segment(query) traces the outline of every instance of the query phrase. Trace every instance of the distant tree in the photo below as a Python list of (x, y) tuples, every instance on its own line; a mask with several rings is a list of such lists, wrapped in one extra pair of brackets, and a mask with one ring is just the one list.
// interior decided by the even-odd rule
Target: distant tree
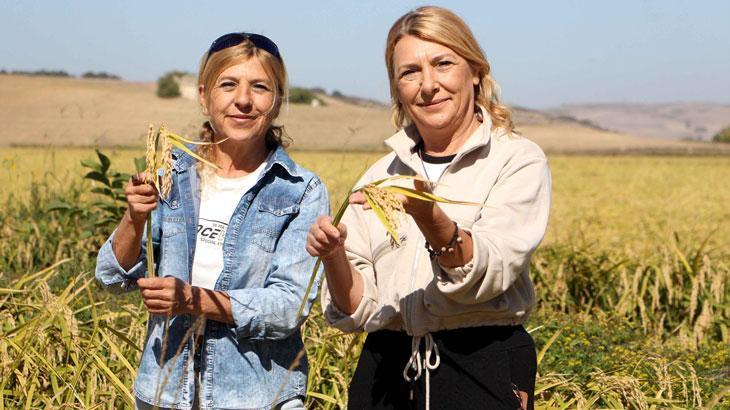
[(299, 87), (289, 87), (289, 102), (295, 104), (311, 104), (316, 97), (312, 91), (308, 89)]
[(65, 71), (61, 70), (51, 70), (41, 69), (36, 71), (18, 70), (14, 70), (10, 72), (10, 74), (19, 75), (40, 76), (63, 77), (73, 77)]
[(165, 98), (175, 98), (181, 96), (179, 85), (175, 78), (175, 72), (169, 72), (164, 75), (158, 79), (158, 84), (157, 93), (158, 97)]
[(726, 143), (730, 143), (730, 125), (719, 132), (715, 135), (713, 137), (712, 141), (715, 142)]
[(88, 71), (84, 73), (83, 73), (81, 77), (83, 78), (92, 79), (102, 79), (121, 80), (121, 77), (116, 75), (104, 72), (98, 72)]
[(338, 98), (342, 98), (345, 96), (338, 90), (334, 90), (331, 95), (333, 97)]

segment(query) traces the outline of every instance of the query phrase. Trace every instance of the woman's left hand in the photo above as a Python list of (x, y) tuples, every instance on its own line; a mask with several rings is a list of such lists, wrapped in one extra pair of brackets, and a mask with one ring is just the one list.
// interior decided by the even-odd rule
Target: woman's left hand
[[(396, 197), (402, 202), (405, 212), (416, 218), (432, 218), (436, 203), (408, 197), (401, 194), (396, 194)], [(363, 209), (371, 209), (364, 195), (360, 190), (350, 195), (348, 203), (353, 204), (359, 204), (363, 206)], [(419, 191), (431, 192), (429, 183), (419, 180), (413, 180), (414, 188)]]
[(145, 305), (150, 313), (164, 315), (168, 314), (173, 315), (188, 313), (192, 312), (193, 298), (192, 286), (178, 278), (172, 277), (156, 277), (154, 278), (142, 278), (138, 279), (137, 283)]

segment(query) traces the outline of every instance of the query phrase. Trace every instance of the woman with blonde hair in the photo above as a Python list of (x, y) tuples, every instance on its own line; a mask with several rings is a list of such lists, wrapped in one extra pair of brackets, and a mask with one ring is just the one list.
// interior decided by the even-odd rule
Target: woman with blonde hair
[[(284, 62), (274, 41), (254, 33), (230, 33), (215, 40), (203, 57), (199, 73), (199, 101), (207, 120), (201, 138), (216, 144), (199, 149), (199, 154), (220, 167), (214, 172), (198, 165), (192, 156), (175, 149), (171, 193), (161, 198), (152, 186), (144, 183), (145, 175), (135, 176), (125, 188), (129, 207), (120, 224), (99, 252), (95, 274), (104, 287), (119, 291), (138, 289), (151, 316), (134, 387), (137, 408), (263, 408), (292, 409), (303, 408), (307, 379), (307, 364), (299, 327), (303, 319), (296, 315), (302, 299), (309, 300), (305, 314), (316, 295), (316, 288), (305, 296), (308, 280), (315, 261), (304, 250), (307, 229), (320, 214), (329, 212), (328, 195), (318, 177), (292, 161), (284, 149), (284, 130), (274, 124), (287, 89)], [(146, 271), (146, 252), (155, 252), (156, 276)], [(147, 243), (143, 234), (148, 214), (152, 212), (152, 244)]]
[(550, 174), (545, 156), (536, 144), (514, 133), (509, 110), (500, 103), (487, 59), (466, 24), (452, 12), (439, 7), (422, 7), (399, 17), (388, 33), (385, 57), (392, 97), (394, 123), (401, 130), (385, 142), (392, 151), (369, 168), (358, 184), (398, 175), (419, 175), (430, 183), (400, 179), (390, 182), (432, 191), (442, 197), (480, 203), (481, 207), (434, 203), (399, 197), (407, 214), (399, 229), (401, 246), (394, 247), (360, 191), (350, 196), (350, 205), (339, 226), (333, 226), (331, 217), (321, 216), (310, 229), (306, 250), (323, 259), (327, 276), (321, 299), (327, 322), (346, 332), (369, 332), (349, 390), (349, 408), (533, 408), (536, 365), (534, 342), (523, 326), (536, 300), (529, 274), (530, 257), (545, 233), (550, 205)]

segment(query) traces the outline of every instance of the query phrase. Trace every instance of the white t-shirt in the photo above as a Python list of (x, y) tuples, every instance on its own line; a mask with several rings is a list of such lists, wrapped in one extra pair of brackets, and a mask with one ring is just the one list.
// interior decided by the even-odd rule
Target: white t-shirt
[(440, 157), (432, 156), (421, 152), (421, 157), (424, 176), (432, 182), (437, 182), (445, 170), (451, 163), (455, 157), (455, 155), (444, 156)]
[(200, 207), (196, 238), (196, 246), (191, 277), (191, 285), (208, 289), (214, 289), (218, 278), (223, 268), (223, 253), (222, 248), (229, 222), (244, 193), (254, 186), (266, 163), (265, 160), (254, 172), (243, 177), (233, 178), (225, 178), (215, 175), (210, 178), (202, 188)]

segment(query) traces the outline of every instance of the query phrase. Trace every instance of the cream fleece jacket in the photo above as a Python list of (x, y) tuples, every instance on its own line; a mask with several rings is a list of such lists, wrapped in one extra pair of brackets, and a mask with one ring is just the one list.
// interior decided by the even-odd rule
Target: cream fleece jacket
[[(551, 196), (551, 177), (545, 155), (536, 144), (521, 136), (492, 130), (488, 115), (484, 115), (484, 123), (472, 134), (443, 174), (434, 190), (435, 194), (449, 199), (482, 203), (484, 207), (444, 204), (438, 204), (459, 226), (471, 234), (474, 248), (472, 260), (463, 266), (455, 268), (441, 267), (437, 260), (431, 261), (424, 247), (425, 240), (413, 219), (407, 216), (398, 230), (403, 244), (398, 248), (391, 247), (386, 231), (373, 213), (358, 206), (350, 206), (341, 221), (349, 228), (345, 246), (349, 260), (363, 278), (364, 294), (355, 312), (350, 315), (344, 314), (335, 306), (325, 283), (322, 293), (322, 304), (328, 323), (346, 332), (370, 332), (382, 329), (402, 330), (415, 337), (439, 330), (488, 325), (516, 325), (525, 321), (535, 302), (535, 294), (529, 275), (530, 256), (544, 236), (548, 220)], [(397, 133), (385, 142), (393, 151), (379, 160), (363, 175), (358, 185), (390, 176), (423, 174), (422, 162), (414, 148), (419, 137), (412, 126)], [(411, 180), (396, 180), (393, 184), (414, 187)]]

